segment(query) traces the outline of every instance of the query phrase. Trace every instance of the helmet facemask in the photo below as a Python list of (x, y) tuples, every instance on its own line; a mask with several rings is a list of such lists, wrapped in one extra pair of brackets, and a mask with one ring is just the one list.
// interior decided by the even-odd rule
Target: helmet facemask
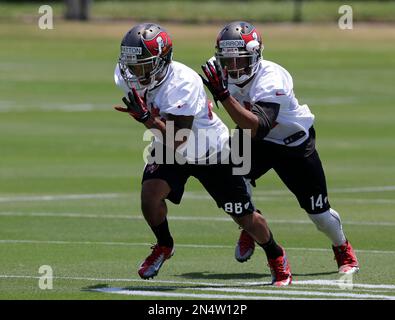
[(170, 55), (170, 59), (160, 57), (161, 52), (156, 56), (154, 56), (143, 59), (139, 59), (134, 55), (129, 55), (121, 53), (119, 60), (119, 65), (122, 75), (124, 79), (128, 84), (129, 87), (131, 82), (135, 86), (136, 81), (140, 87), (144, 88), (146, 87), (150, 89), (156, 86), (160, 80), (162, 80), (167, 70), (168, 65), (171, 60), (171, 53)]
[(235, 21), (226, 25), (219, 33), (216, 40), (216, 50), (215, 57), (219, 64), (223, 68), (227, 68), (229, 77), (228, 78), (228, 83), (239, 84), (243, 84), (254, 76), (258, 69), (263, 47), (262, 39), (259, 33), (253, 25), (244, 21)]
[(251, 78), (256, 72), (258, 67), (258, 63), (261, 58), (261, 54), (258, 41), (250, 41), (246, 46), (246, 48), (217, 48), (217, 53), (216, 51), (215, 57), (222, 69), (226, 68), (228, 72), (229, 77), (228, 79), (229, 83), (239, 84), (244, 82)]

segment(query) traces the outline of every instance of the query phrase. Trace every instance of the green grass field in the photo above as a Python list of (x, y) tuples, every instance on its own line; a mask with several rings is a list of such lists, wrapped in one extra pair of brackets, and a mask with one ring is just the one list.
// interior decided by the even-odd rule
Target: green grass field
[[(139, 190), (143, 165), (142, 150), (147, 143), (142, 141), (143, 127), (111, 109), (119, 102), (123, 94), (113, 84), (113, 71), (117, 58), (120, 39), (130, 26), (124, 23), (75, 24), (55, 22), (55, 30), (41, 31), (34, 25), (14, 22), (0, 25), (0, 299), (213, 299), (217, 298), (238, 299), (296, 299), (382, 299), (395, 298), (395, 209), (395, 131), (394, 26), (355, 25), (352, 31), (341, 31), (334, 25), (259, 25), (265, 44), (264, 57), (286, 67), (293, 74), (296, 94), (301, 102), (309, 104), (316, 117), (317, 143), (326, 171), (332, 206), (341, 214), (346, 234), (356, 248), (361, 267), (352, 290), (343, 290), (333, 282), (339, 279), (329, 242), (310, 222), (293, 197), (272, 172), (260, 180), (254, 192), (255, 202), (268, 219), (277, 241), (287, 248), (295, 283), (288, 288), (278, 289), (265, 285), (271, 280), (263, 251), (258, 249), (250, 261), (241, 265), (232, 258), (239, 230), (208, 196), (196, 180), (189, 180), (184, 200), (180, 206), (169, 205), (169, 222), (176, 244), (176, 255), (163, 266), (155, 280), (141, 281), (136, 269), (155, 240), (139, 211)], [(221, 25), (205, 26), (165, 25), (174, 38), (175, 59), (199, 70), (199, 65), (213, 54), (213, 42)], [(50, 265), (53, 269), (53, 290), (41, 290), (38, 285), (40, 265)], [(128, 295), (105, 293), (91, 290), (105, 288), (127, 288)], [(217, 113), (233, 128), (229, 118), (221, 108)]]

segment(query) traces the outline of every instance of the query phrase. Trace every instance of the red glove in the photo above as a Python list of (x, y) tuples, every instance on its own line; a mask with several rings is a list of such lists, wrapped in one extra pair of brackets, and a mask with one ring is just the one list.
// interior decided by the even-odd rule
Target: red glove
[(121, 98), (123, 99), (122, 100), (127, 107), (128, 108), (126, 108), (118, 106), (113, 107), (118, 111), (128, 113), (139, 122), (144, 123), (150, 118), (150, 111), (149, 111), (145, 102), (142, 97), (141, 98), (134, 87), (132, 87), (132, 92), (128, 92), (129, 101), (126, 97)]
[(221, 73), (221, 69), (217, 61), (211, 62), (207, 60), (206, 65), (201, 66), (203, 71), (207, 78), (207, 81), (201, 74), (200, 77), (202, 78), (203, 82), (207, 87), (212, 94), (215, 102), (218, 108), (217, 100), (221, 102), (230, 96), (228, 89), (228, 75), (226, 67)]

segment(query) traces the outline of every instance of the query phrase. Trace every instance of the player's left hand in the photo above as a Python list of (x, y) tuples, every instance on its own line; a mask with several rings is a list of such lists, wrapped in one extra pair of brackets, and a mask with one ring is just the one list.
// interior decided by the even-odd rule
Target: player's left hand
[(125, 108), (120, 106), (116, 106), (113, 108), (118, 111), (127, 113), (137, 120), (138, 121), (143, 123), (147, 121), (150, 117), (150, 111), (149, 111), (145, 102), (139, 95), (137, 91), (133, 86), (132, 88), (132, 92), (128, 92), (128, 96), (129, 100), (125, 97), (122, 98), (122, 100), (126, 106), (128, 108)]
[(205, 79), (201, 74), (200, 76), (205, 84), (212, 94), (215, 102), (218, 108), (217, 100), (221, 102), (230, 96), (228, 88), (228, 75), (227, 70), (225, 67), (222, 72), (221, 69), (217, 61), (212, 62), (207, 60), (206, 64), (201, 66), (204, 73), (207, 79)]

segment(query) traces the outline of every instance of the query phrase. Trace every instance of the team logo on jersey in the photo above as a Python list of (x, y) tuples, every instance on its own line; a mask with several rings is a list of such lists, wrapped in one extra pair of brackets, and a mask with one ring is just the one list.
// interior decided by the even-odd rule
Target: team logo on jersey
[(159, 165), (157, 164), (148, 164), (146, 167), (146, 171), (150, 173), (151, 174), (159, 168)]

